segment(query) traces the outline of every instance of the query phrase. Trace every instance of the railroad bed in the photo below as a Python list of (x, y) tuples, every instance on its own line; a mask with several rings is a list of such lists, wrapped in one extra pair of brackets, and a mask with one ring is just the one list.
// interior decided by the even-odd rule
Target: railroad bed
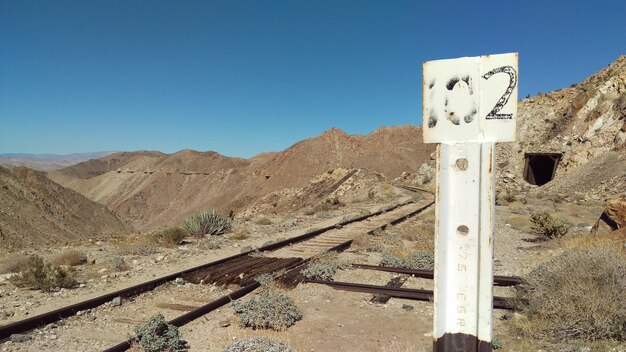
[[(5, 338), (15, 333), (23, 333), (77, 314), (81, 316), (74, 319), (84, 324), (92, 324), (96, 321), (125, 324), (135, 324), (139, 321), (131, 314), (107, 318), (101, 315), (112, 305), (117, 305), (121, 300), (128, 309), (135, 303), (145, 306), (146, 301), (158, 311), (184, 311), (188, 312), (171, 320), (181, 325), (200, 316), (211, 307), (225, 304), (254, 290), (258, 284), (253, 279), (258, 274), (293, 268), (316, 254), (333, 249), (338, 249), (349, 244), (351, 238), (363, 232), (415, 213), (432, 205), (432, 200), (423, 200), (415, 204), (409, 202), (392, 206), (380, 211), (350, 219), (346, 219), (338, 223), (321, 229), (310, 231), (302, 235), (262, 247), (254, 251), (250, 251), (192, 268), (98, 297), (0, 327), (0, 338)], [(202, 294), (200, 298), (193, 294), (182, 294), (171, 292), (177, 290), (176, 285), (164, 285), (183, 277), (193, 281), (195, 276), (201, 283), (224, 285), (242, 285), (243, 289), (232, 291), (217, 290), (211, 285), (212, 293), (224, 295), (213, 300), (215, 295)], [(274, 251), (295, 244), (299, 256), (269, 255), (259, 258), (258, 251)], [(326, 233), (334, 233), (318, 242), (315, 238)], [(365, 227), (357, 227), (353, 225), (366, 222)], [(106, 333), (99, 337), (106, 341)], [(209, 298), (212, 302), (203, 302)], [(198, 302), (207, 304), (199, 306)], [(168, 318), (174, 316), (167, 313)]]

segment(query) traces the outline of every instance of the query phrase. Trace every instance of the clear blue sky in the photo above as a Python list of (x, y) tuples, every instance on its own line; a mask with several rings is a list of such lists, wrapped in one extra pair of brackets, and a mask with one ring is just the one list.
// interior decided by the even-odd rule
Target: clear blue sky
[(173, 152), (183, 149), (214, 150), (226, 155), (248, 157), (263, 151), (281, 150), (298, 141), (318, 134), (333, 126), (351, 133), (368, 133), (382, 125), (421, 124), (421, 63), (428, 60), (519, 51), (520, 98), (569, 86), (606, 66), (626, 51), (626, 1), (480, 1), (341, 1), (257, 1), (133, 1), (0, 0), (0, 152), (55, 153), (145, 149)]

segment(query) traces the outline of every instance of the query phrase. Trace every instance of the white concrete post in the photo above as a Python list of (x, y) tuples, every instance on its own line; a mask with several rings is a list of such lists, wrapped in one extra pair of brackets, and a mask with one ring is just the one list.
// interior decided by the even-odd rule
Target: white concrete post
[(434, 316), (434, 352), (476, 352), (491, 351), (493, 286), (493, 231), (495, 196), (495, 142), (515, 140), (515, 117), (517, 110), (517, 54), (497, 55), (449, 60), (432, 61), (424, 64), (424, 142), (429, 143), (438, 143), (436, 213)]

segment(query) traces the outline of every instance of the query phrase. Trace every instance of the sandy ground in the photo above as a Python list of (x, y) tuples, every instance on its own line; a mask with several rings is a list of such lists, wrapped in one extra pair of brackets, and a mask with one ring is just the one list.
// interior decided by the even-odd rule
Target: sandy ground
[[(231, 306), (227, 305), (182, 327), (181, 332), (190, 345), (190, 351), (221, 351), (234, 340), (258, 335), (271, 337), (286, 343), (295, 351), (430, 351), (432, 347), (432, 303), (391, 298), (385, 305), (370, 303), (372, 295), (339, 291), (322, 285), (301, 284), (288, 293), (303, 312), (303, 319), (284, 332), (258, 331), (242, 328)], [(108, 304), (31, 333), (32, 340), (21, 343), (6, 342), (0, 345), (0, 351), (99, 351), (125, 339), (135, 326), (148, 320), (154, 314), (161, 311), (168, 319), (183, 313), (165, 308), (168, 303), (197, 306), (223, 295), (227, 290), (210, 286), (185, 283), (169, 283), (151, 292), (127, 301), (118, 306)], [(272, 225), (273, 236), (251, 236), (247, 239), (228, 241), (222, 249), (207, 251), (191, 245), (166, 250), (137, 262), (129, 272), (88, 281), (84, 288), (47, 294), (17, 289), (10, 284), (0, 285), (0, 306), (15, 311), (15, 315), (6, 322), (55, 307), (161, 275), (239, 252), (243, 246), (258, 246), (270, 239), (291, 237), (313, 227), (320, 227), (375, 204), (364, 204), (357, 208), (340, 210), (327, 219), (293, 217), (298, 223), (297, 227), (286, 229)], [(535, 242), (533, 236), (508, 224), (510, 219), (524, 213), (524, 207), (497, 207), (495, 243), (495, 274), (500, 275), (524, 275), (538, 264), (557, 254), (558, 250), (545, 242)], [(334, 280), (383, 285), (397, 274), (358, 269), (338, 271)], [(494, 335), (504, 342), (504, 351), (525, 351), (516, 347), (516, 336), (511, 336), (502, 318), (509, 312), (494, 310)], [(347, 262), (378, 264), (380, 253), (372, 253), (352, 248), (339, 256)], [(416, 217), (385, 232), (415, 231), (422, 218)], [(432, 280), (409, 278), (402, 287), (432, 289)], [(596, 208), (580, 212), (580, 223), (591, 221)], [(514, 292), (512, 288), (496, 288), (495, 295), (511, 296)], [(253, 234), (262, 230), (251, 221), (248, 225)], [(406, 246), (413, 245), (404, 239)]]

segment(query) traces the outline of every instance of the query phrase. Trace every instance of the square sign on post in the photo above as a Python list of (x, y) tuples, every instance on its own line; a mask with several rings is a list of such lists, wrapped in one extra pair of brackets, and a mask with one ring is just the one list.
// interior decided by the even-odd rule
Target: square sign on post
[(518, 57), (516, 53), (425, 62), (423, 66), (423, 138), (425, 143), (438, 143), (436, 209), (435, 274), (433, 350), (439, 352), (483, 352), (492, 350), (493, 248), (495, 189), (495, 142), (514, 141), (517, 109)]
[(506, 54), (433, 61), (423, 63), (423, 130), (425, 143), (476, 142), (503, 142), (515, 140), (515, 116), (517, 112), (518, 80), (517, 72), (518, 62), (518, 54)]

